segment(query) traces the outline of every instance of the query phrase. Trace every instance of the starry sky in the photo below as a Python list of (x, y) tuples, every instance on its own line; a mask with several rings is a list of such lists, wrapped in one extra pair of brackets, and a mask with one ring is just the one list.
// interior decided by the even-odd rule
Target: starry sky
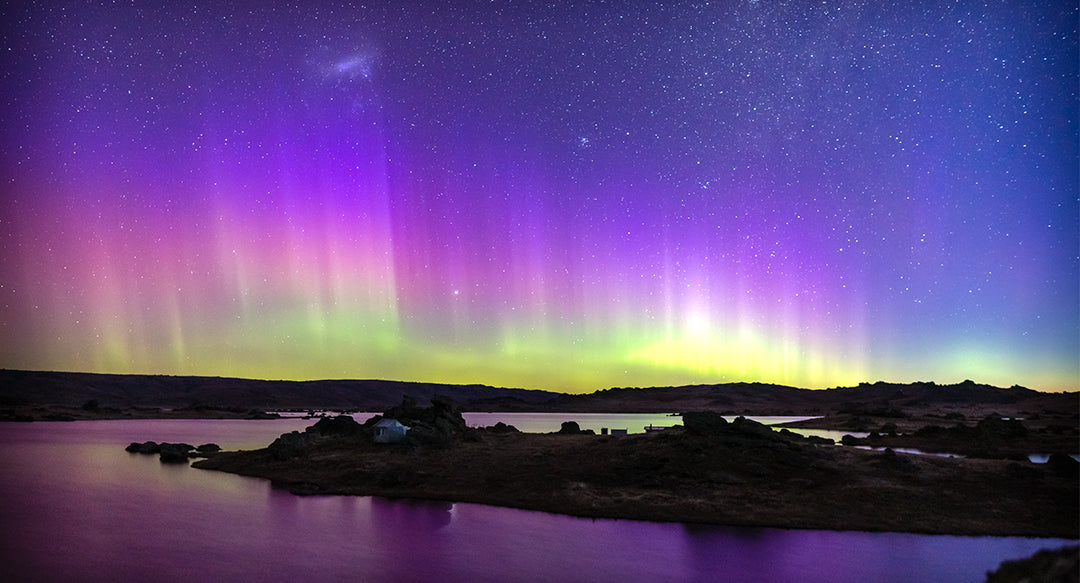
[(1019, 384), (1041, 390), (1076, 390), (1080, 384), (1077, 4), (1057, 1), (885, 2), (735, 0), (714, 2), (323, 2), (17, 1), (3, 3), (0, 66), (0, 366), (7, 368), (291, 379), (366, 378), (484, 384), (578, 392), (621, 386), (757, 381), (819, 388), (879, 380)]

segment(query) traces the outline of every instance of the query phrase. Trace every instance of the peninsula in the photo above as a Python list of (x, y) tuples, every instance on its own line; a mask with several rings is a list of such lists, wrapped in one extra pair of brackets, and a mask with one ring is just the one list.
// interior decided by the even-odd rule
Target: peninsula
[[(715, 412), (683, 412), (683, 424), (663, 431), (615, 437), (582, 432), (569, 419), (556, 434), (524, 434), (507, 425), (470, 429), (448, 399), (435, 398), (431, 407), (420, 407), (410, 399), (361, 425), (347, 416), (325, 418), (303, 431), (283, 435), (263, 450), (217, 453), (193, 466), (269, 479), (277, 486), (298, 494), (372, 495), (480, 503), (588, 517), (772, 527), (978, 535), (1013, 535), (1079, 538), (1080, 495), (1077, 461), (1057, 454), (1046, 465), (1005, 459), (965, 459), (901, 454), (890, 449), (873, 451), (835, 445), (830, 440), (803, 437), (740, 417), (729, 423)], [(394, 419), (411, 428), (402, 444), (375, 443), (374, 427), (381, 419)]]

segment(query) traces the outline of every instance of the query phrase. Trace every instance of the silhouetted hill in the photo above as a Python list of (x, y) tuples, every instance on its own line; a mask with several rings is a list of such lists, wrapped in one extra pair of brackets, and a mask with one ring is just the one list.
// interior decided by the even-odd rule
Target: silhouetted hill
[(105, 374), (0, 370), (0, 407), (43, 405), (66, 407), (80, 407), (93, 400), (99, 408), (241, 409), (248, 410), (326, 409), (379, 411), (399, 403), (406, 394), (426, 403), (433, 395), (445, 395), (460, 403), (476, 400), (495, 399), (524, 404), (550, 400), (558, 394), (544, 391), (492, 387), (481, 385), (459, 385), (373, 380), (275, 381), (213, 377)]
[(861, 384), (857, 386), (818, 390), (802, 389), (788, 386), (758, 383), (735, 383), (670, 387), (632, 388), (614, 388), (581, 395), (560, 394), (542, 405), (554, 411), (664, 412), (668, 411), (713, 410), (734, 413), (787, 415), (821, 414), (841, 410), (855, 411), (885, 407), (913, 407), (945, 404), (1014, 405), (1033, 400), (1044, 401), (1076, 402), (1076, 393), (1042, 393), (1018, 386), (1006, 389), (966, 381), (953, 385), (941, 385), (931, 382), (903, 384), (881, 382)]
[(42, 417), (43, 411), (26, 412), (27, 408), (77, 409), (80, 417), (107, 417), (125, 409), (166, 409), (192, 411), (228, 410), (233, 412), (320, 409), (382, 411), (401, 402), (406, 394), (425, 405), (434, 394), (448, 396), (464, 411), (639, 412), (676, 412), (706, 410), (732, 414), (773, 415), (819, 415), (840, 414), (894, 417), (897, 410), (944, 409), (962, 411), (970, 417), (990, 412), (1055, 410), (1074, 413), (1078, 408), (1077, 393), (1042, 393), (1018, 386), (1005, 389), (967, 381), (953, 385), (940, 385), (930, 382), (902, 384), (880, 382), (852, 387), (815, 390), (760, 383), (739, 383), (641, 388), (614, 388), (576, 395), (538, 390), (380, 380), (274, 381), (213, 377), (105, 374), (0, 370), (0, 414), (0, 418)]

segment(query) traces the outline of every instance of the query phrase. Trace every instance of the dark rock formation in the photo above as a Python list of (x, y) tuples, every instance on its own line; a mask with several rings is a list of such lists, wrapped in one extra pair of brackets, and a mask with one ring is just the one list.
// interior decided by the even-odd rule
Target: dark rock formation
[(561, 423), (560, 431), (559, 429), (558, 434), (579, 434), (581, 431), (579, 424), (575, 421), (567, 421)]
[[(194, 455), (195, 447), (189, 444), (183, 443), (171, 443), (165, 442), (159, 443), (152, 441), (141, 442), (134, 442), (128, 445), (124, 450), (132, 453), (145, 454), (149, 455), (156, 454), (160, 455), (160, 460), (165, 463), (180, 463), (185, 462)], [(217, 451), (221, 448), (214, 444), (206, 444), (200, 447), (200, 452)], [(204, 449), (209, 447), (216, 448), (212, 450)]]
[(266, 448), (273, 458), (280, 461), (286, 460), (301, 456), (308, 450), (311, 445), (322, 440), (333, 439), (345, 440), (354, 439), (365, 439), (370, 437), (372, 431), (368, 426), (357, 423), (351, 416), (345, 415), (322, 418), (314, 424), (306, 428), (304, 432), (294, 431), (281, 435)]
[(469, 431), (463, 416), (448, 397), (436, 395), (431, 398), (431, 407), (419, 407), (416, 400), (407, 394), (400, 404), (387, 410), (383, 415), (374, 417), (365, 422), (364, 427), (369, 429), (384, 418), (395, 419), (410, 428), (405, 437), (405, 443), (413, 446), (430, 445), (445, 447), (451, 445), (455, 439), (464, 437)]
[(835, 445), (835, 440), (828, 438), (817, 436), (804, 436), (789, 430), (785, 428), (781, 428), (778, 432), (783, 437), (794, 440), (802, 440), (815, 445)]
[(221, 450), (219, 445), (211, 443), (203, 444), (197, 447), (184, 443), (174, 443), (147, 441), (142, 443), (136, 442), (131, 443), (125, 448), (126, 452), (151, 455), (158, 454), (163, 463), (178, 463), (185, 462), (191, 457), (204, 456), (215, 453)]
[(150, 454), (159, 454), (161, 448), (159, 444), (153, 441), (147, 441), (142, 443), (134, 442), (128, 445), (125, 450), (131, 453)]
[(933, 424), (925, 425), (913, 431), (902, 433), (896, 432), (894, 423), (886, 423), (881, 428), (881, 432), (874, 431), (864, 438), (845, 436), (841, 442), (845, 445), (864, 445), (874, 447), (903, 447), (919, 449), (925, 451), (954, 453), (972, 457), (994, 459), (1025, 459), (1028, 452), (1041, 449), (1031, 441), (1039, 438), (1018, 419), (1004, 418), (999, 413), (991, 413), (972, 426), (959, 423), (949, 427)]
[(567, 421), (562, 423), (560, 429), (556, 434), (567, 435), (593, 435), (596, 433), (592, 430), (582, 430), (576, 421)]
[(321, 419), (312, 426), (304, 430), (307, 432), (313, 432), (323, 436), (355, 436), (363, 433), (364, 429), (362, 425), (358, 423), (350, 416), (343, 415), (332, 417), (325, 417)]
[(1039, 583), (1068, 583), (1080, 580), (1080, 546), (1073, 546), (1055, 550), (1043, 550), (1026, 559), (1003, 562), (996, 571), (987, 574), (987, 583), (1018, 583), (1022, 582)]
[(767, 426), (759, 422), (740, 416), (731, 422), (731, 428), (740, 433), (765, 438), (774, 438), (780, 435)]
[(687, 432), (693, 435), (713, 435), (722, 433), (726, 431), (728, 423), (724, 417), (718, 413), (707, 411), (692, 411), (682, 413), (683, 424)]
[(189, 457), (189, 453), (196, 448), (192, 445), (184, 443), (162, 443), (160, 446), (160, 461), (164, 463), (186, 463)]
[(281, 461), (297, 457), (304, 453), (308, 445), (314, 441), (314, 434), (306, 432), (293, 431), (281, 435), (270, 444), (267, 449), (274, 459)]

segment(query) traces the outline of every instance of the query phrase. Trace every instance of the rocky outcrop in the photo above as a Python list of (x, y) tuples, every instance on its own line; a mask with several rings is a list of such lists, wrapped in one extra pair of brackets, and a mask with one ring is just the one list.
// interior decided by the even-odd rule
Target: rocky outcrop
[(582, 430), (576, 421), (567, 421), (561, 423), (560, 429), (556, 434), (565, 435), (595, 435), (594, 431), (590, 429), (586, 430)]
[(908, 433), (899, 433), (893, 424), (884, 425), (881, 432), (872, 432), (866, 437), (859, 438), (845, 434), (842, 444), (876, 447), (894, 447), (912, 448), (930, 452), (943, 452), (988, 459), (1000, 458), (1024, 459), (1030, 451), (1039, 451), (1035, 435), (1019, 419), (1003, 418), (1000, 414), (992, 413), (971, 426), (960, 423), (948, 427), (932, 424), (926, 425)]
[(282, 461), (297, 457), (303, 454), (307, 448), (316, 438), (314, 433), (294, 431), (280, 435), (270, 444), (267, 449), (271, 456), (277, 460)]
[(212, 443), (203, 444), (196, 447), (185, 443), (175, 443), (148, 441), (144, 442), (132, 442), (125, 448), (126, 452), (150, 455), (157, 454), (163, 463), (179, 463), (184, 462), (193, 457), (206, 457), (220, 451), (220, 446)]
[(688, 411), (683, 413), (683, 425), (689, 435), (710, 436), (732, 436), (753, 437), (770, 440), (805, 439), (798, 435), (789, 431), (783, 432), (773, 431), (770, 426), (744, 417), (738, 417), (729, 423), (725, 418), (718, 413), (711, 411)]
[(312, 426), (306, 429), (305, 432), (315, 433), (322, 436), (356, 436), (364, 433), (364, 426), (356, 422), (351, 416), (345, 415), (330, 417), (325, 417), (321, 419)]
[(152, 454), (156, 454), (160, 453), (160, 445), (153, 441), (140, 442), (134, 442), (128, 445), (125, 449), (129, 453)]
[(193, 445), (182, 443), (162, 443), (160, 449), (159, 455), (161, 463), (186, 463), (189, 457), (189, 453), (195, 449)]
[(715, 435), (727, 431), (728, 422), (721, 414), (710, 411), (689, 411), (682, 414), (683, 425), (688, 433), (692, 435)]
[(310, 446), (318, 442), (328, 440), (340, 440), (345, 441), (366, 439), (370, 438), (371, 429), (356, 422), (351, 416), (345, 415), (330, 417), (324, 417), (313, 425), (306, 428), (304, 432), (294, 431), (281, 435), (266, 448), (273, 458), (280, 461), (291, 459), (301, 456), (307, 452)]
[(1080, 546), (1073, 546), (1055, 550), (1043, 550), (1026, 559), (1003, 562), (996, 571), (987, 574), (987, 583), (1053, 582), (1077, 582), (1080, 571)]
[(414, 446), (429, 445), (446, 447), (470, 432), (463, 417), (449, 398), (438, 395), (431, 398), (431, 407), (419, 407), (416, 400), (407, 395), (400, 404), (387, 410), (383, 415), (374, 417), (365, 422), (364, 426), (370, 428), (383, 419), (395, 419), (409, 428), (403, 443)]
[[(196, 452), (196, 447), (185, 443), (171, 443), (165, 442), (159, 443), (152, 441), (141, 442), (134, 442), (128, 445), (125, 450), (131, 453), (147, 454), (149, 455), (158, 454), (162, 463), (179, 463), (186, 462), (190, 457), (194, 457), (199, 454)], [(221, 448), (213, 444), (206, 444), (200, 447), (214, 446), (219, 450)]]

